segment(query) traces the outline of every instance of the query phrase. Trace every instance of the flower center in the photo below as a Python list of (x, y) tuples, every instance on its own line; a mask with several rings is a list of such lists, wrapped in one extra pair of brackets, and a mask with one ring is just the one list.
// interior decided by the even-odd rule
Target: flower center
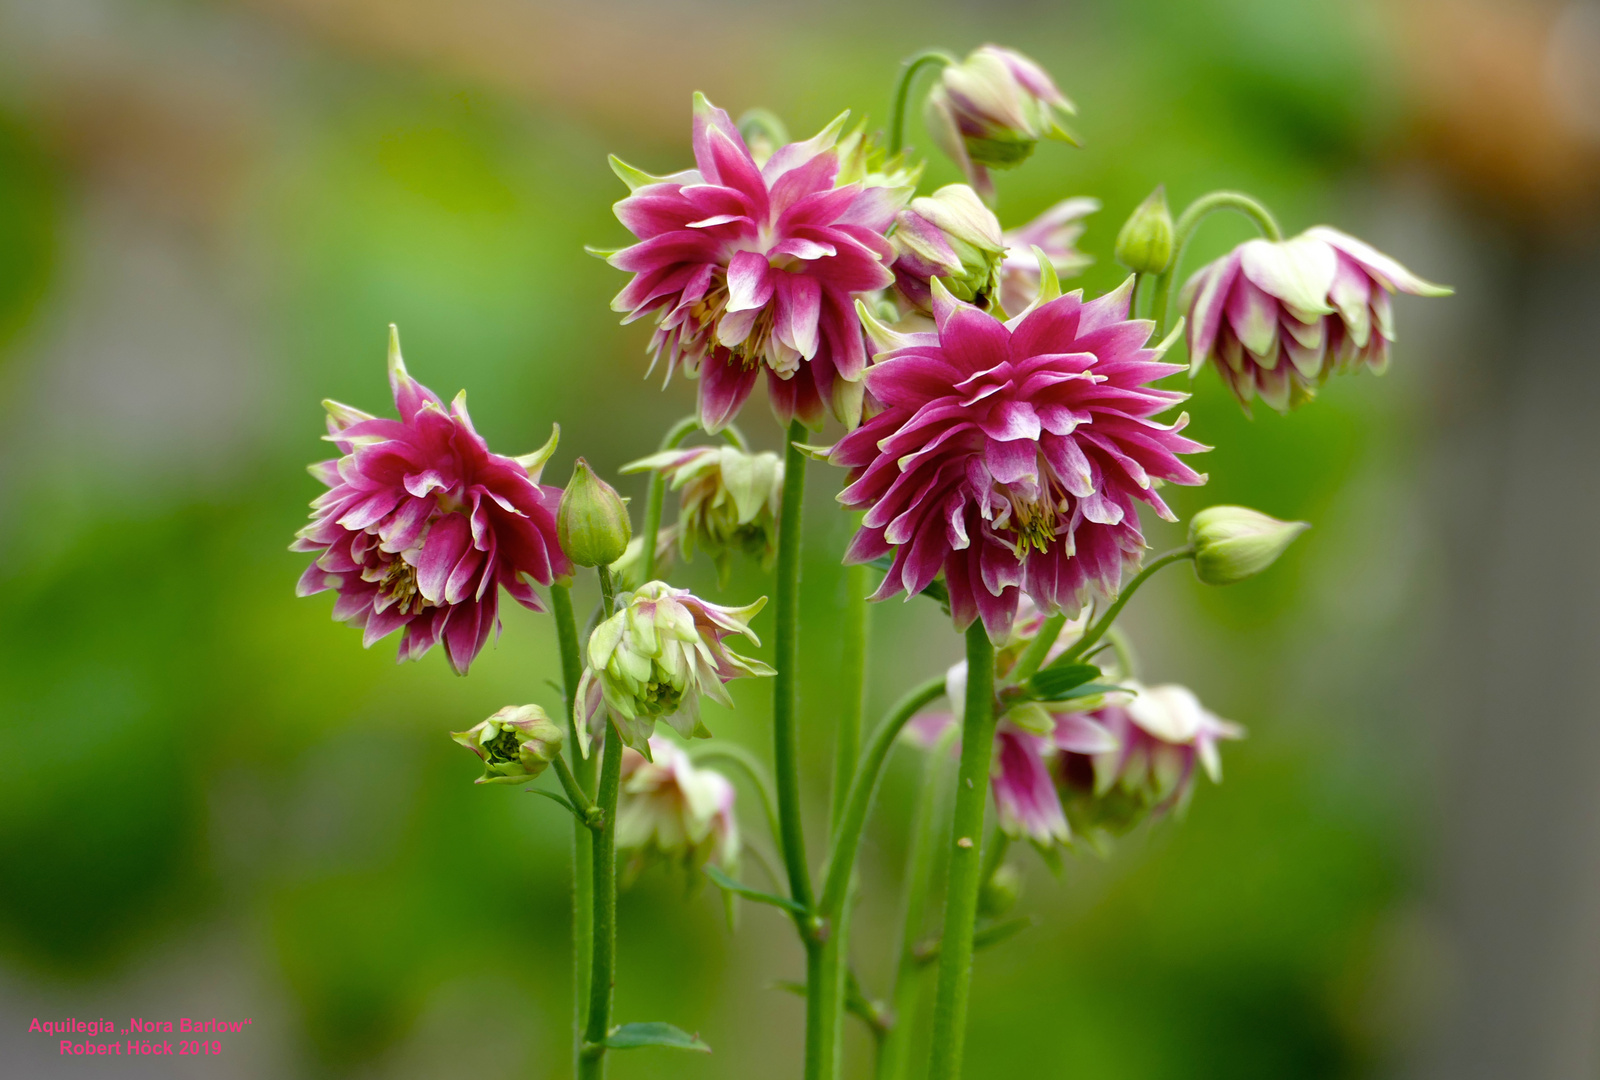
[[(748, 371), (760, 367), (763, 363), (775, 324), (775, 307), (770, 301), (756, 317), (753, 325), (743, 341), (728, 347), (730, 352), (740, 359), (743, 368)], [(691, 313), (698, 323), (702, 333), (715, 341), (718, 325), (725, 316), (729, 297), (725, 272), (718, 271), (716, 281), (703, 298), (691, 307)]]
[(1013, 496), (1011, 522), (1016, 538), (1014, 544), (1015, 551), (1019, 559), (1025, 556), (1030, 547), (1042, 553), (1047, 552), (1055, 537), (1056, 509), (1049, 501), (1037, 499), (1027, 499), (1019, 500)]
[(403, 614), (418, 614), (431, 605), (421, 593), (417, 582), (416, 569), (400, 557), (396, 557), (389, 565), (380, 586), (379, 592), (393, 598), (393, 605)]
[(676, 711), (680, 704), (683, 696), (682, 690), (665, 681), (651, 681), (644, 684), (641, 703), (647, 715), (665, 715)]
[(513, 763), (520, 760), (520, 742), (515, 732), (509, 728), (502, 728), (495, 738), (483, 745), (492, 763)]

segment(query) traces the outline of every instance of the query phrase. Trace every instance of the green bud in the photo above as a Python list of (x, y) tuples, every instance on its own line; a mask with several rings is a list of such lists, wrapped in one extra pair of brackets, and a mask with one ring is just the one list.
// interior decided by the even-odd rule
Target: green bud
[(455, 741), (473, 751), (485, 764), (485, 773), (476, 783), (521, 783), (537, 777), (560, 752), (564, 737), (562, 729), (550, 720), (542, 708), (536, 705), (505, 707), (467, 731), (450, 733)]
[(1310, 526), (1304, 522), (1285, 522), (1244, 507), (1223, 505), (1203, 509), (1190, 520), (1189, 539), (1195, 551), (1196, 574), (1202, 582), (1214, 585), (1232, 584), (1260, 573), (1275, 562), (1293, 540)]
[(558, 540), (570, 559), (579, 566), (608, 566), (624, 555), (632, 535), (631, 524), (625, 504), (615, 489), (595, 475), (582, 457), (576, 460), (573, 473), (560, 501), (557, 517)]
[(1120, 230), (1115, 243), (1114, 256), (1121, 263), (1137, 273), (1156, 274), (1164, 272), (1172, 261), (1174, 245), (1174, 226), (1162, 185), (1157, 187), (1132, 213)]

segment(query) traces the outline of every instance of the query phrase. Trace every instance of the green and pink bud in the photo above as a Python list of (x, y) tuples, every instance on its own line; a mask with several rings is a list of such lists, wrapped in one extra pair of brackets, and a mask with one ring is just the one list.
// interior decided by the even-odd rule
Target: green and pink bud
[(758, 558), (764, 567), (770, 567), (776, 551), (784, 468), (782, 460), (773, 452), (749, 453), (732, 446), (696, 446), (661, 452), (623, 466), (622, 473), (659, 471), (672, 490), (680, 493), (680, 506), (675, 530), (678, 547), (687, 562), (697, 549), (707, 552), (717, 566), (722, 584), (727, 583), (734, 551)]
[(632, 749), (624, 750), (621, 792), (617, 815), (616, 848), (634, 853), (634, 871), (653, 860), (681, 866), (696, 881), (699, 869), (712, 862), (730, 875), (737, 870), (740, 836), (735, 812), (736, 789), (726, 776), (714, 769), (696, 767), (683, 748), (662, 737), (649, 739), (649, 757)]
[(482, 784), (510, 784), (526, 782), (539, 776), (560, 752), (564, 737), (562, 729), (537, 705), (508, 706), (466, 731), (450, 733), (455, 741), (473, 751), (484, 764), (485, 772), (476, 782)]
[(896, 288), (910, 305), (930, 315), (933, 309), (931, 281), (938, 277), (955, 298), (989, 309), (997, 298), (1001, 284), (1001, 266), (1008, 248), (997, 218), (968, 185), (954, 183), (915, 200), (897, 215), (895, 230), (891, 237), (897, 253), (894, 269)]

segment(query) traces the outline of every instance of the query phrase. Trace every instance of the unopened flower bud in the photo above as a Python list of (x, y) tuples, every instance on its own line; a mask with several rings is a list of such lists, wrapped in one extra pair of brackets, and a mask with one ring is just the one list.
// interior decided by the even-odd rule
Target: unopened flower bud
[(1244, 580), (1266, 569), (1283, 553), (1291, 542), (1310, 526), (1304, 522), (1285, 522), (1244, 507), (1223, 505), (1203, 509), (1190, 520), (1189, 539), (1195, 551), (1196, 574), (1203, 583), (1214, 585), (1228, 585)]
[(485, 764), (485, 773), (476, 783), (520, 783), (538, 777), (560, 752), (564, 738), (562, 729), (550, 720), (538, 705), (508, 706), (466, 731), (452, 733), (452, 738), (475, 753)]
[(1164, 272), (1171, 263), (1174, 243), (1174, 225), (1166, 200), (1164, 186), (1158, 186), (1132, 213), (1120, 230), (1115, 243), (1114, 254), (1117, 261), (1137, 273), (1156, 274)]
[(625, 504), (615, 489), (595, 475), (582, 457), (575, 462), (573, 474), (561, 498), (557, 518), (559, 542), (570, 559), (579, 566), (608, 566), (622, 557), (632, 536), (631, 524)]
[(999, 289), (1006, 246), (998, 220), (968, 185), (952, 183), (925, 197), (915, 199), (897, 215), (893, 240), (898, 254), (894, 268), (898, 287), (907, 300), (923, 310), (932, 310), (931, 279), (940, 278), (955, 298), (986, 306)]
[(1013, 908), (1021, 895), (1023, 884), (1022, 874), (1015, 866), (1008, 863), (998, 867), (981, 889), (979, 899), (979, 913), (990, 918), (996, 918), (1004, 915)]

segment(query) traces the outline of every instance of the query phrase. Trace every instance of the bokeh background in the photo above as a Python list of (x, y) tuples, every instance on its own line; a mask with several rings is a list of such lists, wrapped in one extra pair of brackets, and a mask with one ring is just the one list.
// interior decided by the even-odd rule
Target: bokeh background
[[(685, 164), (691, 90), (738, 111), (765, 104), (805, 135), (848, 106), (882, 121), (898, 58), (925, 45), (1013, 44), (1045, 63), (1079, 105), (1084, 149), (1050, 145), (1000, 183), (1002, 220), (1014, 226), (1068, 194), (1103, 199), (1085, 240), (1092, 292), (1119, 281), (1110, 248), (1119, 221), (1159, 181), (1178, 204), (1219, 185), (1257, 192), (1291, 229), (1331, 221), (1459, 291), (1453, 300), (1398, 303), (1401, 338), (1390, 376), (1340, 379), (1299, 415), (1247, 418), (1204, 376), (1191, 407), (1214, 482), (1178, 503), (1242, 502), (1316, 526), (1265, 579), (1214, 591), (1173, 572), (1131, 608), (1147, 678), (1184, 681), (1252, 735), (1227, 753), (1225, 785), (1201, 789), (1187, 821), (1134, 836), (1109, 858), (1071, 856), (1056, 876), (1027, 854), (1023, 906), (1041, 925), (979, 957), (967, 1075), (1130, 1079), (1364, 1077), (1561, 1080), (1600, 1077), (1600, 692), (1596, 686), (1600, 434), (1600, 4), (1526, 0), (1113, 0), (953, 5), (502, 0), (0, 0), (0, 1072), (8, 1076), (431, 1077), (567, 1076), (569, 827), (549, 802), (472, 786), (474, 763), (445, 737), (510, 702), (556, 703), (552, 623), (513, 606), (499, 644), (458, 680), (436, 654), (404, 668), (328, 618), (328, 599), (294, 600), (301, 559), (285, 550), (317, 488), (302, 466), (323, 454), (319, 398), (385, 408), (384, 327), (399, 323), (413, 373), (446, 395), (467, 386), (478, 426), (503, 453), (526, 452), (562, 424), (557, 481), (578, 452), (607, 470), (644, 453), (692, 400), (692, 385), (643, 383), (643, 327), (620, 328), (606, 303), (622, 277), (581, 250), (621, 239), (607, 151), (658, 172)], [(730, 933), (715, 895), (656, 871), (624, 895), (618, 1015), (698, 1029), (716, 1055), (616, 1054), (616, 1077), (797, 1075), (801, 1003), (771, 985), (802, 970), (787, 923), (748, 904)], [(803, 748), (820, 848), (846, 523), (829, 499), (838, 477), (814, 464), (807, 531)], [(27, 1022), (59, 1015), (252, 1017), (221, 1059), (66, 1061)], [(857, 963), (870, 989), (885, 987), (914, 761), (895, 760), (866, 849)], [(925, 603), (875, 609), (872, 712), (959, 654), (959, 641)], [(766, 688), (741, 686), (738, 711), (708, 717), (718, 734), (767, 751)], [(1246, 236), (1244, 224), (1216, 219), (1196, 242), (1193, 266)], [(769, 592), (758, 568), (744, 566), (724, 598)], [(757, 397), (744, 426), (761, 445), (778, 435)], [(702, 562), (684, 580), (715, 590)], [(929, 185), (956, 178), (935, 159)]]

